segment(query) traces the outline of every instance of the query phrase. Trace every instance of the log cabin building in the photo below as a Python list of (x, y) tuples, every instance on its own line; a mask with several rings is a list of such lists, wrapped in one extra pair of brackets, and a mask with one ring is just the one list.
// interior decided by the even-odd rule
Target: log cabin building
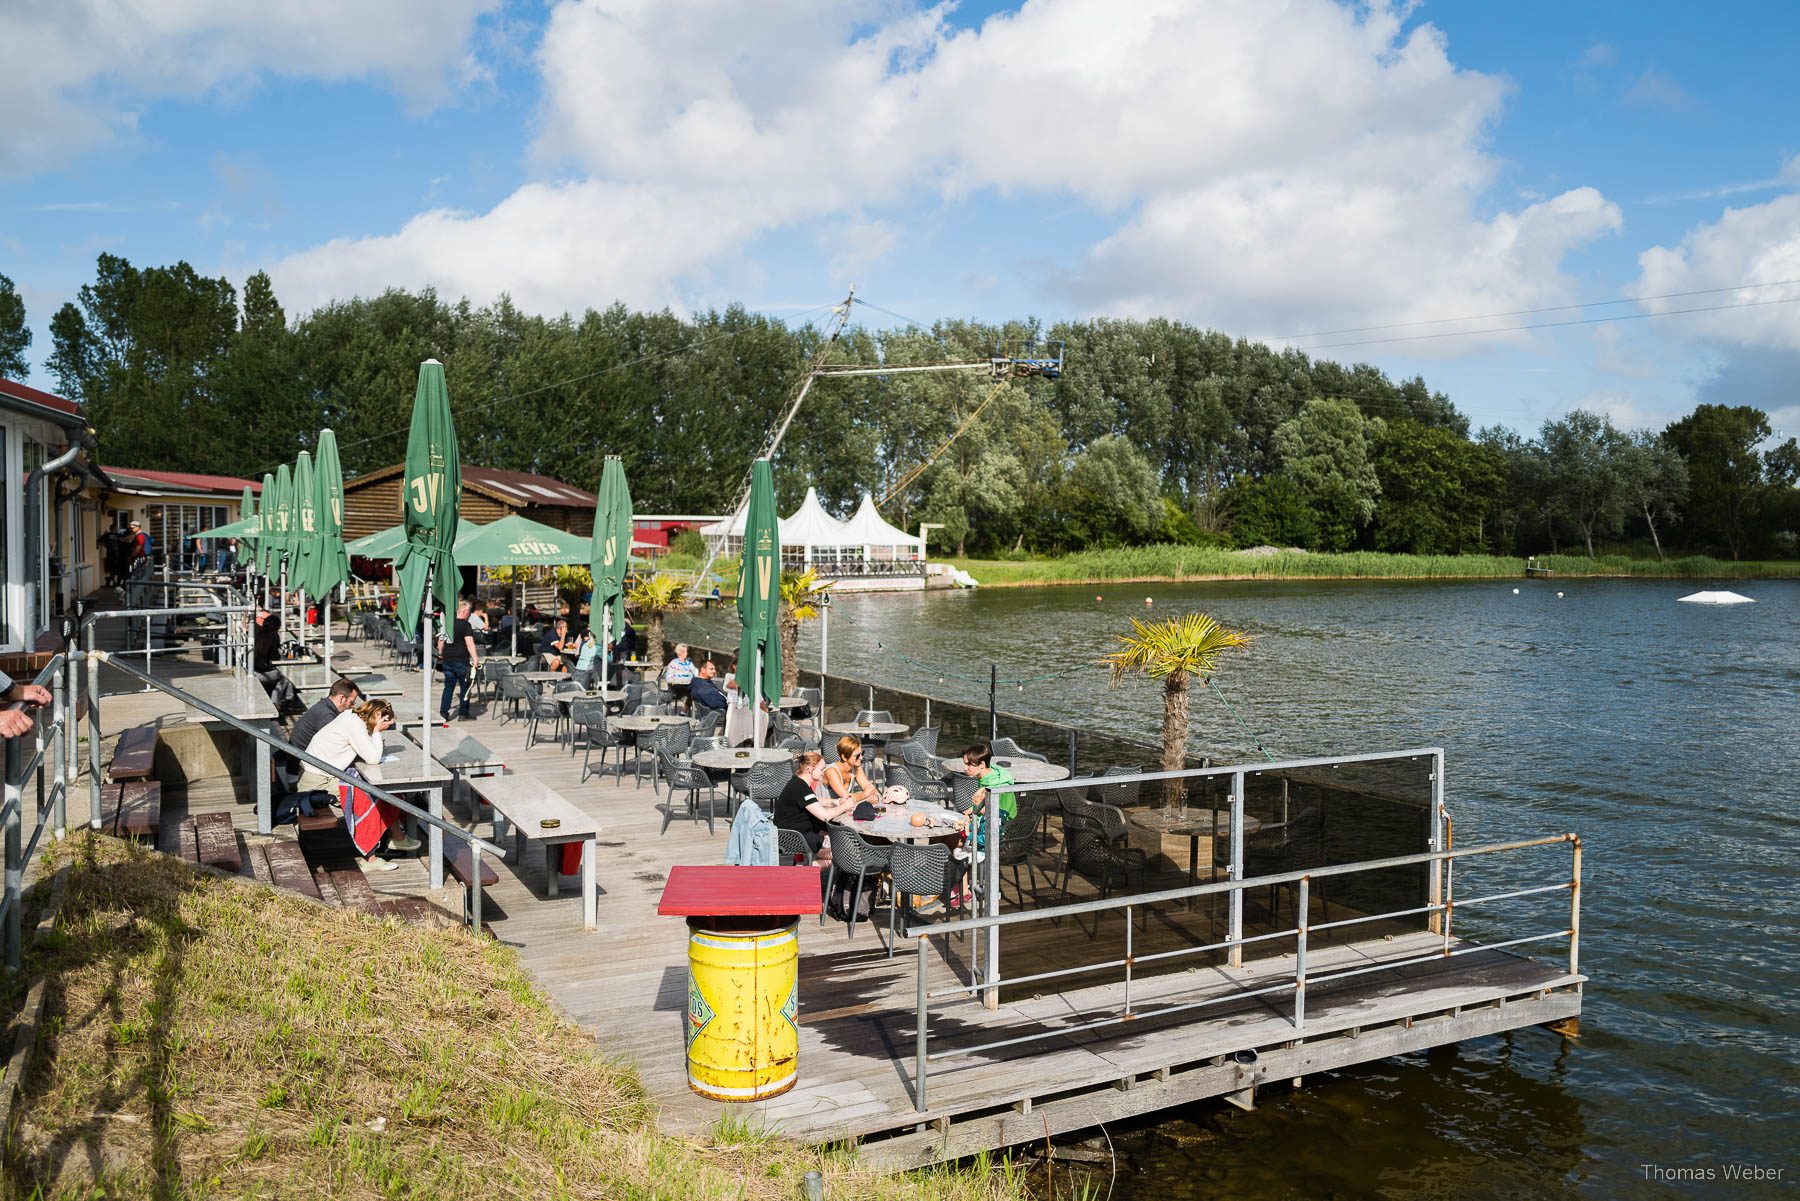
[[(461, 468), (462, 483), (460, 519), (482, 525), (515, 513), (552, 527), (588, 537), (592, 531), (595, 494), (551, 478), (528, 473), (501, 470), (464, 464)], [(401, 487), (404, 464), (396, 464), (344, 481), (344, 536), (349, 541), (398, 525), (402, 518)]]

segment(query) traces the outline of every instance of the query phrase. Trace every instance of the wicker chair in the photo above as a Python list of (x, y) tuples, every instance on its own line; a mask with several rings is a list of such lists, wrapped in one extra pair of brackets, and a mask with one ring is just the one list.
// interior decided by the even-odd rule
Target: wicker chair
[(805, 836), (796, 830), (778, 829), (778, 865), (783, 866), (814, 866), (814, 855)]
[[(827, 832), (833, 854), (825, 885), (825, 896), (830, 899), (838, 874), (856, 877), (847, 924), (849, 937), (853, 938), (857, 921), (856, 912), (863, 889), (872, 875), (877, 881), (887, 871), (892, 847), (873, 848), (853, 829), (832, 823)], [(824, 925), (827, 914), (822, 909), (819, 924)]]
[(919, 845), (899, 843), (890, 847), (889, 870), (892, 891), (888, 915), (887, 955), (891, 958), (894, 954), (896, 939), (896, 915), (905, 912), (910, 920), (912, 908), (910, 898), (914, 895), (939, 895), (945, 891), (946, 871), (950, 854), (949, 847), (938, 843)]
[(717, 796), (714, 784), (705, 771), (691, 764), (679, 761), (666, 749), (658, 748), (656, 752), (657, 774), (670, 786), (670, 793), (665, 805), (660, 806), (664, 815), (661, 833), (665, 833), (675, 814), (676, 792), (685, 792), (687, 799), (687, 816), (696, 821), (700, 820), (698, 797), (703, 789), (708, 797), (705, 819), (708, 825), (709, 835), (716, 832), (715, 821)]

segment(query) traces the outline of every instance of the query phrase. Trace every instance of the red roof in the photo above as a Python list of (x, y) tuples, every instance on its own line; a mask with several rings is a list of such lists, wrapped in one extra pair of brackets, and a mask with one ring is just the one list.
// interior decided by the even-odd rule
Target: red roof
[(45, 392), (11, 380), (0, 379), (0, 392), (15, 398), (72, 415), (79, 415), (81, 411), (77, 404), (61, 397)]
[(236, 495), (240, 495), (244, 487), (249, 486), (254, 494), (260, 493), (261, 482), (235, 477), (129, 468), (107, 467), (103, 471), (116, 482), (126, 487), (136, 484), (164, 485), (185, 490)]
[(462, 465), (461, 474), (465, 482), (477, 484), (501, 494), (514, 502), (529, 505), (555, 505), (577, 507), (592, 507), (598, 500), (594, 494), (558, 480), (535, 474), (468, 465)]

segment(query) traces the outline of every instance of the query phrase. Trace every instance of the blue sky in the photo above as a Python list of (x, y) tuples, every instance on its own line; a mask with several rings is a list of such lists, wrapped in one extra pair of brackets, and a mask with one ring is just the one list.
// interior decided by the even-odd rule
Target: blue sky
[[(1528, 430), (1574, 406), (1602, 409), (1626, 426), (1660, 425), (1702, 400), (1759, 404), (1786, 434), (1800, 433), (1800, 303), (1747, 304), (1800, 298), (1800, 277), (1800, 139), (1789, 50), (1800, 41), (1800, 8), (1780, 5), (1588, 4), (1340, 6), (1325, 0), (1243, 3), (1069, 0), (932, 9), (890, 0), (834, 4), (553, 0), (323, 0), (288, 11), (209, 0), (69, 0), (0, 11), (0, 103), (13, 115), (0, 135), (0, 268), (24, 294), (42, 363), (50, 315), (87, 280), (102, 249), (144, 264), (184, 260), (235, 282), (266, 268), (291, 316), (333, 297), (423, 285), (485, 304), (503, 290), (536, 312), (627, 304), (692, 309), (740, 301), (786, 317), (838, 299), (852, 279), (868, 300), (919, 319), (1163, 315), (1429, 379), (1474, 419)], [(1481, 336), (1465, 331), (1714, 305), (1747, 307)], [(1448, 319), (1624, 301), (1474, 323)]]

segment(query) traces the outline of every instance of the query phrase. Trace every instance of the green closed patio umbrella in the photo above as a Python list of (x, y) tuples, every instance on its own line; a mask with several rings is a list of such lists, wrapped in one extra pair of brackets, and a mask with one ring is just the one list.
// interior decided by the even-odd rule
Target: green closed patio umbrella
[(290, 577), (293, 587), (302, 596), (297, 608), (299, 619), (298, 639), (304, 649), (307, 641), (307, 600), (311, 599), (316, 605), (319, 598), (312, 588), (313, 562), (317, 555), (316, 502), (313, 464), (310, 452), (302, 450), (297, 457), (292, 478), (292, 551), (290, 557)]
[(267, 608), (269, 570), (274, 544), (274, 532), (273, 511), (275, 477), (273, 473), (265, 473), (259, 495), (259, 535), (256, 548), (258, 573), (264, 578), (264, 607)]
[[(408, 634), (422, 626), (423, 679), (422, 746), (426, 759), (430, 759), (432, 625), (428, 605), (434, 597), (450, 618), (454, 615), (461, 577), (452, 553), (458, 530), (461, 483), (459, 453), (442, 364), (433, 358), (420, 366), (402, 478), (403, 523), (408, 539), (394, 560), (399, 584), (396, 619)], [(430, 866), (433, 888), (441, 883), (441, 829), (431, 826)]]
[(624, 583), (628, 570), (633, 524), (632, 502), (620, 456), (610, 455), (605, 458), (595, 512), (589, 558), (593, 590), (590, 608), (590, 624), (597, 614), (601, 617), (602, 682), (609, 678), (611, 648), (615, 635), (625, 627)]
[(341, 468), (334, 431), (327, 429), (320, 432), (317, 459), (314, 469), (317, 550), (313, 561), (311, 585), (314, 593), (324, 603), (325, 665), (329, 676), (332, 651), (330, 605), (339, 588), (350, 579), (348, 559), (342, 535), (344, 500)]
[[(742, 628), (737, 675), (738, 688), (754, 702), (758, 697), (773, 706), (779, 702), (782, 677), (778, 617), (781, 564), (781, 550), (770, 460), (758, 459), (753, 466), (752, 481), (747, 507), (737, 609)], [(755, 740), (760, 745), (761, 714), (753, 714), (753, 727), (758, 733)]]
[(279, 581), (278, 611), (283, 615), (282, 624), (284, 630), (290, 629), (285, 617), (285, 609), (289, 595), (293, 545), (292, 476), (288, 464), (282, 464), (276, 470), (274, 484), (274, 531), (270, 575)]

